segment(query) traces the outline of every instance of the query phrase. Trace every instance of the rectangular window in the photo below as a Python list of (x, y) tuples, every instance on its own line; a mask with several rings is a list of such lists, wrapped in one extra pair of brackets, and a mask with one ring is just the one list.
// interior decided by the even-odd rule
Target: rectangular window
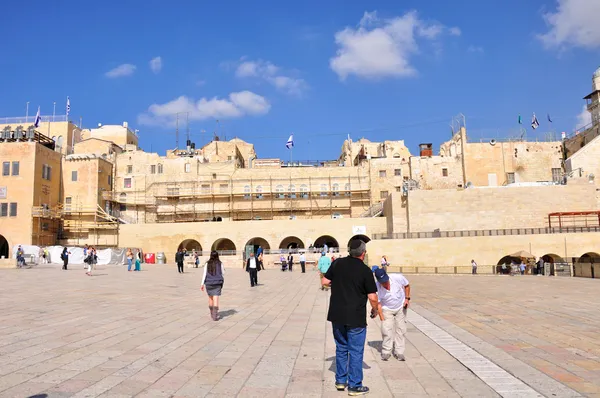
[(121, 212), (126, 211), (127, 211), (127, 207), (126, 204), (122, 204), (121, 202), (120, 206), (120, 210)]
[(509, 172), (511, 173), (507, 173), (507, 182), (508, 184), (512, 184), (515, 183), (515, 173), (513, 172)]
[(185, 172), (187, 173), (191, 172), (191, 165), (190, 163), (186, 163), (185, 166)]
[(380, 198), (383, 199), (387, 198), (388, 196), (388, 191), (380, 191)]
[(18, 176), (19, 174), (19, 165), (20, 167), (19, 161), (13, 161), (12, 164), (12, 175), (14, 176)]
[(386, 170), (380, 170), (379, 173), (379, 177), (381, 178), (385, 178), (387, 173), (386, 174)]
[(51, 167), (46, 164), (43, 165), (42, 174), (42, 179), (49, 180), (51, 180)]
[(132, 174), (133, 166), (131, 165), (127, 165), (127, 174)]
[(66, 197), (65, 200), (65, 208), (64, 208), (66, 212), (70, 212), (71, 210), (72, 197)]
[(150, 168), (150, 174), (156, 174), (156, 165), (151, 165)]
[(17, 203), (10, 203), (10, 217), (16, 217), (17, 215)]
[(111, 189), (112, 189), (112, 175), (108, 175), (108, 184)]
[(447, 177), (448, 175), (448, 169), (446, 168), (442, 168), (442, 175), (443, 177)]
[[(551, 169), (552, 173), (552, 181), (555, 182), (560, 182), (561, 180), (561, 168), (553, 168)], [(13, 174), (14, 176), (14, 173)]]
[(74, 182), (78, 181), (78, 172), (76, 171), (72, 171), (72, 181)]
[(8, 214), (8, 203), (1, 203), (0, 206), (0, 217), (6, 217)]
[(48, 231), (49, 229), (49, 223), (45, 222), (43, 224), (42, 222), (41, 229), (44, 231)]
[(2, 167), (2, 175), (5, 176), (9, 176), (10, 174), (10, 162), (3, 162)]
[(124, 178), (124, 188), (131, 188), (131, 184), (132, 182), (131, 178)]
[(204, 194), (206, 194), (210, 193), (210, 185), (208, 184), (202, 184), (201, 187), (201, 192)]
[(400, 169), (395, 169), (394, 171), (394, 175), (397, 176), (401, 176), (402, 174), (402, 170)]
[(228, 161), (231, 161), (232, 160), (232, 156), (228, 156)]
[(163, 166), (164, 165), (160, 164), (158, 166), (158, 174), (163, 174)]

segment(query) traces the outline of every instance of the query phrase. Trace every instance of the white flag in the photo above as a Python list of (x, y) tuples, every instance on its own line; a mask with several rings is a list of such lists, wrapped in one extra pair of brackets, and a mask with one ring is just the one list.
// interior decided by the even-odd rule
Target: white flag
[(531, 126), (534, 130), (538, 128), (539, 127), (539, 123), (535, 114), (534, 112), (532, 119)]
[(66, 113), (67, 119), (70, 113), (70, 101), (69, 97), (67, 97), (66, 109)]
[(294, 146), (293, 135), (294, 134), (291, 134), (286, 144), (286, 146), (289, 150), (290, 149)]
[(40, 107), (38, 106), (37, 114), (36, 115), (34, 125), (36, 128), (39, 127), (39, 124), (41, 120)]

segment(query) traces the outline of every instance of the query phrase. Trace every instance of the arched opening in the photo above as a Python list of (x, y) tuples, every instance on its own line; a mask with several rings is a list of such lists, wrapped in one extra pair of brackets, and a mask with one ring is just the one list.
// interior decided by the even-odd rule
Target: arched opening
[(270, 250), (270, 246), (268, 242), (264, 239), (260, 237), (255, 237), (253, 238), (252, 238), (247, 242), (245, 246), (246, 248), (250, 247), (250, 250), (254, 251), (256, 253), (259, 247), (262, 247), (263, 250)]
[(511, 267), (513, 263), (516, 264), (520, 263), (520, 259), (519, 258), (508, 255), (502, 258), (498, 261), (496, 269), (496, 273), (501, 274), (509, 274), (511, 271)]
[(576, 261), (579, 263), (590, 263), (594, 264), (596, 263), (600, 263), (600, 256), (598, 253), (592, 252), (588, 252), (584, 254)]
[(304, 243), (298, 238), (294, 236), (290, 236), (282, 240), (279, 246), (279, 249), (304, 249), (305, 247)]
[(329, 249), (335, 248), (337, 252), (339, 249), (339, 245), (336, 239), (330, 236), (326, 235), (322, 236), (321, 236), (315, 240), (314, 245), (315, 248), (323, 248), (326, 244), (328, 248)]
[(356, 235), (351, 238), (350, 239), (346, 247), (349, 247), (351, 241), (357, 239), (362, 240), (365, 244), (369, 242), (371, 239), (365, 235), (359, 234), (360, 235)]
[(0, 258), (9, 258), (9, 248), (7, 240), (4, 236), (0, 235)]
[(197, 241), (193, 239), (187, 239), (180, 243), (178, 250), (180, 249), (184, 249), (188, 252), (193, 252), (195, 249), (195, 251), (200, 253), (202, 252), (202, 248), (201, 244)]
[(564, 262), (563, 258), (558, 255), (551, 253), (547, 254), (546, 254), (541, 257), (544, 263), (549, 263), (553, 264), (556, 263), (560, 263)]
[(229, 239), (225, 238), (220, 238), (214, 242), (211, 248), (212, 252), (213, 251), (223, 252), (219, 254), (221, 255), (234, 255), (236, 250), (235, 244)]

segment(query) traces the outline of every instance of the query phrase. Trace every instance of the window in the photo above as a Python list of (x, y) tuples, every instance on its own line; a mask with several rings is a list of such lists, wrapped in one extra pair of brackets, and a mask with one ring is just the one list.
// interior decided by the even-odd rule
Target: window
[(65, 200), (65, 211), (71, 211), (72, 197), (66, 197)]
[(402, 170), (400, 169), (395, 169), (394, 171), (394, 175), (397, 176), (401, 176), (402, 174)]
[(167, 196), (179, 196), (179, 188), (177, 187), (168, 187), (167, 190)]
[(326, 184), (321, 184), (320, 189), (321, 193), (320, 194), (321, 197), (327, 197), (328, 195), (328, 189)]
[(185, 172), (187, 173), (191, 172), (191, 165), (190, 163), (186, 163), (185, 166)]
[(163, 174), (163, 166), (162, 164), (158, 164), (158, 174)]
[(202, 184), (201, 187), (201, 192), (204, 194), (209, 194), (210, 192), (210, 185), (208, 184)]
[(388, 191), (380, 191), (380, 198), (383, 199), (387, 198), (388, 196)]
[(232, 160), (232, 156), (228, 156), (228, 161), (231, 161)]
[(76, 171), (72, 171), (72, 176), (71, 178), (73, 182), (79, 181), (78, 180), (78, 172)]
[(131, 165), (127, 165), (127, 174), (131, 174), (133, 170), (133, 166)]
[[(561, 168), (553, 168), (551, 169), (552, 173), (552, 181), (555, 182), (560, 182), (561, 180)], [(13, 163), (13, 176), (14, 174), (14, 161)]]
[(109, 174), (108, 177), (108, 184), (111, 189), (112, 189), (112, 175)]
[(10, 217), (16, 217), (17, 215), (17, 203), (10, 203)]
[(387, 173), (386, 174), (386, 170), (380, 170), (379, 173), (379, 177), (381, 178), (385, 178)]
[(277, 185), (275, 189), (276, 193), (275, 198), (279, 199), (283, 199), (285, 196), (283, 193), (283, 185)]
[(294, 199), (296, 198), (296, 189), (295, 185), (291, 184), (289, 187), (289, 198)]
[(339, 196), (339, 185), (338, 183), (334, 183), (332, 186), (332, 191), (333, 191), (332, 195), (335, 196)]
[(132, 184), (132, 179), (130, 178), (124, 178), (124, 188), (131, 188)]
[(45, 222), (41, 224), (41, 229), (44, 231), (48, 231), (49, 229), (49, 223)]
[(46, 164), (44, 164), (42, 170), (42, 179), (51, 180), (51, 167)]
[(244, 186), (244, 199), (249, 200), (251, 197), (250, 192), (251, 194), (251, 189), (249, 185), (245, 185), (247, 186)]
[(150, 168), (150, 174), (156, 174), (156, 165), (151, 165)]
[(3, 176), (9, 176), (10, 174), (10, 162), (3, 162), (2, 173)]
[(121, 193), (120, 193), (119, 197), (119, 201), (124, 202), (125, 202), (127, 198), (127, 194), (123, 192)]
[(443, 177), (447, 177), (448, 175), (448, 169), (446, 168), (442, 168), (442, 175)]
[(300, 187), (300, 198), (308, 198), (308, 187), (306, 184), (302, 184)]
[(396, 192), (400, 192), (402, 191), (402, 187), (400, 186), (396, 186), (395, 188)]
[(127, 207), (126, 204), (120, 204), (120, 211), (122, 212), (127, 211)]
[(515, 183), (515, 173), (513, 172), (509, 172), (511, 173), (507, 173), (507, 182), (508, 184), (512, 184)]
[(256, 188), (256, 194), (257, 192), (256, 198), (258, 199), (262, 199), (263, 197), (262, 193), (263, 191), (263, 187), (260, 185), (259, 184)]
[(220, 184), (220, 193), (227, 193), (228, 191), (228, 184)]
[(6, 217), (8, 214), (8, 203), (1, 203), (0, 206), (0, 217)]
[(18, 176), (19, 174), (19, 165), (20, 167), (19, 161), (13, 161), (12, 164), (12, 175), (14, 176)]
[(346, 183), (344, 187), (345, 195), (347, 196), (351, 196), (351, 185), (350, 183)]

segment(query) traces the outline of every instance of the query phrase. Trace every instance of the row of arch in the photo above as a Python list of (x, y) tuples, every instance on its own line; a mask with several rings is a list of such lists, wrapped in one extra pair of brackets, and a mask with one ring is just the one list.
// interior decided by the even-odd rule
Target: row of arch
[[(237, 248), (234, 242), (227, 238), (219, 238), (212, 243), (210, 251), (229, 252), (234, 252), (239, 249), (244, 248)], [(299, 238), (295, 236), (288, 236), (281, 240), (278, 246), (279, 249), (303, 249), (307, 248), (305, 243)], [(328, 235), (324, 235), (317, 238), (313, 243), (313, 247), (321, 248), (327, 245), (328, 248), (340, 248), (338, 241), (333, 237)], [(256, 250), (259, 246), (266, 250), (277, 249), (277, 247), (271, 247), (270, 243), (265, 239), (261, 237), (253, 237), (247, 241), (244, 247), (253, 246)], [(195, 239), (187, 239), (180, 243), (178, 249), (202, 252), (204, 247)], [(364, 235), (354, 235), (348, 242), (345, 247), (348, 247), (351, 240), (360, 239), (366, 243), (370, 241), (370, 238)]]
[[(575, 261), (577, 263), (600, 263), (600, 254), (593, 252), (586, 252)], [(544, 262), (553, 264), (556, 263), (563, 263), (567, 261), (557, 254), (549, 253), (542, 256), (541, 257)], [(521, 261), (517, 257), (506, 256), (498, 261), (497, 265), (509, 264), (513, 261)]]

